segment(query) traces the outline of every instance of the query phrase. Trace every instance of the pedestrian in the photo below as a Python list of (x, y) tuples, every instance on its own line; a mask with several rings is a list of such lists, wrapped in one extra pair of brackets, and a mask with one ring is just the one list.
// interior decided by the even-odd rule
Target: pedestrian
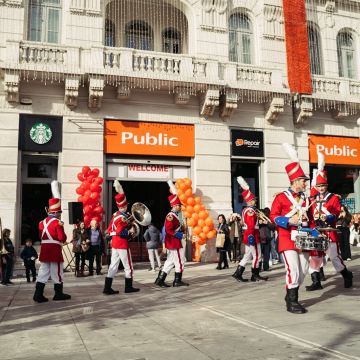
[(336, 226), (336, 227), (340, 232), (340, 242), (339, 240), (340, 250), (341, 256), (343, 260), (349, 261), (351, 260), (350, 237), (350, 229), (351, 215), (345, 205), (342, 205), (341, 208), (340, 214), (337, 221)]
[(85, 227), (85, 224), (82, 220), (78, 225), (73, 231), (73, 238), (72, 240), (73, 250), (72, 250), (75, 256), (75, 277), (83, 277), (86, 275), (84, 274), (86, 254), (89, 248), (89, 243)]
[(32, 281), (35, 282), (36, 280), (36, 271), (35, 262), (37, 258), (38, 260), (38, 254), (34, 247), (32, 245), (32, 240), (30, 239), (26, 239), (25, 244), (25, 246), (22, 251), (20, 255), (21, 259), (25, 262), (24, 263), (26, 274), (27, 282), (30, 282), (30, 271), (32, 276)]
[[(273, 235), (272, 235), (275, 228), (275, 225), (270, 222), (269, 223), (270, 209), (267, 207), (261, 211), (259, 218), (259, 229), (261, 245), (262, 261), (261, 268), (265, 271), (270, 271), (269, 265), (271, 249), (271, 244)], [(262, 213), (266, 216), (261, 216)]]
[(105, 246), (102, 232), (96, 220), (92, 219), (90, 223), (90, 227), (86, 231), (87, 237), (89, 244), (89, 249), (87, 253), (89, 264), (89, 275), (92, 276), (94, 275), (94, 259), (96, 263), (96, 274), (101, 276), (101, 258), (104, 253), (105, 256)]
[(4, 253), (0, 255), (1, 256), (2, 270), (2, 279), (1, 284), (6, 286), (10, 284), (13, 285), (14, 283), (10, 280), (13, 272), (13, 269), (15, 257), (14, 246), (10, 237), (11, 232), (10, 229), (5, 228), (2, 232), (2, 236), (3, 246), (5, 251), (5, 255)]
[(70, 295), (63, 293), (63, 263), (62, 246), (65, 244), (67, 237), (64, 231), (64, 223), (60, 220), (62, 212), (61, 207), (60, 193), (58, 189), (58, 182), (52, 180), (51, 187), (53, 198), (49, 199), (49, 207), (47, 210), (48, 216), (39, 223), (39, 235), (41, 242), (41, 246), (39, 259), (41, 263), (38, 274), (33, 300), (38, 303), (47, 302), (48, 300), (44, 295), (44, 288), (49, 278), (53, 279), (55, 294), (53, 298), (54, 301), (71, 299)]
[(236, 179), (243, 190), (242, 193), (243, 198), (247, 205), (242, 212), (243, 230), (244, 228), (243, 238), (243, 242), (245, 245), (245, 253), (235, 272), (232, 276), (239, 281), (246, 282), (249, 280), (243, 278), (242, 276), (245, 270), (245, 267), (248, 261), (252, 260), (252, 267), (251, 269), (252, 273), (251, 280), (253, 282), (262, 280), (267, 281), (269, 277), (262, 277), (259, 273), (259, 264), (261, 257), (261, 251), (259, 227), (256, 205), (256, 199), (254, 195), (250, 190), (249, 186), (243, 177), (240, 176)]
[(236, 261), (240, 260), (240, 254), (241, 236), (242, 230), (241, 219), (241, 215), (237, 213), (232, 213), (230, 216), (228, 224), (229, 224), (230, 232), (230, 240), (232, 247), (233, 252), (232, 261), (234, 263), (236, 263)]
[(286, 296), (285, 298), (287, 311), (298, 314), (305, 313), (306, 309), (299, 303), (298, 298), (299, 287), (303, 282), (308, 271), (309, 263), (309, 256), (308, 252), (297, 249), (294, 242), (299, 225), (304, 226), (309, 226), (307, 210), (309, 206), (309, 201), (304, 192), (306, 188), (306, 183), (309, 179), (305, 174), (299, 162), (296, 150), (288, 143), (282, 145), (292, 161), (292, 162), (285, 167), (290, 183), (290, 187), (286, 190), (276, 195), (271, 207), (270, 218), (276, 225), (278, 230), (278, 241), (279, 251), (284, 257), (286, 269)]
[[(231, 245), (230, 240), (230, 235), (229, 237), (230, 231), (229, 226), (227, 225), (225, 217), (222, 213), (218, 217), (217, 235), (218, 234), (223, 235), (225, 240), (222, 247), (217, 247), (216, 250), (219, 254), (218, 264), (216, 268), (218, 270), (226, 269), (229, 268), (228, 262), (227, 259), (227, 253), (230, 248)], [(224, 264), (224, 266), (221, 265)]]
[(155, 282), (156, 285), (162, 287), (169, 287), (171, 286), (165, 283), (165, 279), (173, 267), (175, 267), (175, 277), (173, 283), (173, 287), (188, 286), (189, 284), (182, 281), (182, 277), (184, 269), (185, 259), (184, 249), (182, 246), (182, 240), (184, 232), (184, 227), (181, 223), (179, 216), (181, 209), (181, 202), (177, 195), (175, 186), (169, 181), (169, 185), (171, 194), (168, 198), (171, 207), (171, 211), (167, 215), (165, 219), (165, 246), (168, 251), (167, 257), (162, 270), (161, 269)]
[(150, 262), (150, 267), (149, 271), (156, 271), (155, 264), (155, 258), (156, 258), (158, 269), (162, 268), (161, 267), (161, 263), (160, 256), (158, 250), (161, 245), (161, 232), (157, 229), (153, 223), (150, 223), (147, 229), (144, 234), (144, 238), (146, 242), (146, 247), (148, 251), (149, 260)]
[(103, 293), (109, 295), (117, 294), (120, 292), (112, 289), (112, 285), (113, 279), (117, 273), (120, 261), (121, 261), (124, 267), (125, 277), (125, 293), (131, 293), (140, 291), (140, 289), (133, 287), (133, 266), (131, 254), (129, 247), (129, 239), (134, 233), (134, 228), (129, 226), (129, 219), (131, 215), (127, 212), (128, 204), (127, 200), (122, 187), (119, 181), (115, 180), (114, 185), (116, 192), (115, 200), (118, 210), (113, 215), (108, 227), (107, 232), (111, 237), (111, 261), (105, 281)]

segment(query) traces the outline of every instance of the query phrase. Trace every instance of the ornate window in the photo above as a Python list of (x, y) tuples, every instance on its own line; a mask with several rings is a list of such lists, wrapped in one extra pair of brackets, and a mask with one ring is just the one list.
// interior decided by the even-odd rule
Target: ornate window
[(236, 13), (231, 15), (229, 21), (229, 60), (231, 61), (249, 64), (253, 63), (253, 36), (252, 25), (250, 20), (246, 14), (242, 13)]
[(355, 44), (353, 34), (347, 30), (343, 30), (338, 33), (337, 38), (337, 46), (338, 60), (339, 76), (349, 78), (356, 78), (356, 65)]
[(153, 50), (153, 31), (147, 23), (143, 21), (132, 21), (126, 25), (125, 34), (126, 39), (125, 44), (126, 42), (126, 47), (131, 48), (143, 50)]
[(53, 43), (60, 43), (60, 26), (61, 4), (61, 0), (29, 0), (28, 15), (28, 40), (35, 41)]
[(105, 21), (105, 41), (104, 39), (105, 46), (114, 47), (115, 47), (115, 39), (116, 41), (115, 32), (115, 25), (111, 20), (107, 19)]
[(307, 27), (308, 33), (308, 41), (310, 57), (310, 66), (311, 74), (321, 75), (323, 74), (322, 63), (321, 41), (319, 32), (317, 28), (314, 24), (309, 23)]
[(167, 29), (162, 32), (162, 46), (163, 52), (177, 54), (182, 53), (181, 42), (181, 34), (177, 30), (170, 28)]

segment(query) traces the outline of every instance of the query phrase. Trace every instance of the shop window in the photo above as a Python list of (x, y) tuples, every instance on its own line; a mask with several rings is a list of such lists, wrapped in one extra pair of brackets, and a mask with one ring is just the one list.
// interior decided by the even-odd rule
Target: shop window
[(247, 64), (251, 64), (253, 61), (252, 47), (253, 45), (253, 36), (252, 25), (250, 20), (246, 14), (242, 13), (237, 13), (230, 16), (229, 23), (229, 60), (232, 61)]
[(337, 48), (338, 58), (339, 76), (342, 77), (350, 78), (354, 79), (356, 76), (356, 66), (355, 45), (354, 38), (352, 33), (348, 30), (344, 30), (339, 32), (337, 36)]
[(322, 65), (322, 64), (321, 41), (319, 32), (317, 28), (314, 24), (309, 23), (307, 28), (308, 30), (308, 41), (310, 56), (310, 64), (311, 74), (321, 75), (323, 74)]
[(153, 32), (150, 26), (146, 22), (142, 21), (132, 21), (126, 25), (125, 35), (126, 37), (126, 47), (131, 48), (142, 50), (153, 50)]
[(178, 54), (182, 52), (181, 47), (181, 36), (180, 32), (170, 28), (163, 31), (162, 35), (163, 47), (162, 45), (163, 51), (164, 52), (169, 53)]
[(59, 43), (60, 39), (60, 24), (61, 4), (61, 0), (29, 0), (28, 15), (28, 40), (33, 41), (52, 43)]
[(51, 178), (52, 174), (52, 164), (36, 163), (28, 163), (27, 176), (29, 178)]

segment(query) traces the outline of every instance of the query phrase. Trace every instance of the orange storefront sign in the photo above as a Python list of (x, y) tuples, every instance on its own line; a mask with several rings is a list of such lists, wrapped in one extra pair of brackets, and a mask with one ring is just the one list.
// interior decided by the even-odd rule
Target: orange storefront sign
[(163, 123), (140, 122), (132, 121), (127, 121), (105, 120), (105, 132), (104, 143), (105, 153), (110, 154), (124, 154), (147, 155), (176, 156), (189, 157), (193, 157), (195, 153), (194, 129), (194, 125), (186, 125)]
[(317, 163), (317, 151), (321, 151), (325, 156), (325, 160), (327, 165), (334, 164), (351, 165), (360, 166), (360, 138), (355, 138), (339, 137), (325, 136), (309, 135), (309, 141), (310, 163)]

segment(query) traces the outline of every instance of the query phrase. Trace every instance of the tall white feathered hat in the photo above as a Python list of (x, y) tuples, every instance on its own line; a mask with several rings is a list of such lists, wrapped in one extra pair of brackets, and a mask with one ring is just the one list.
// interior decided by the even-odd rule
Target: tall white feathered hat
[(325, 157), (323, 153), (319, 151), (317, 152), (318, 158), (318, 169), (316, 179), (316, 185), (326, 184), (326, 185), (328, 184), (327, 179), (327, 171), (324, 170), (325, 164)]
[(114, 185), (113, 185), (117, 193), (115, 196), (115, 198), (116, 204), (119, 210), (126, 210), (128, 206), (128, 203), (123, 189), (119, 181), (119, 180), (116, 179), (114, 182)]
[(292, 162), (285, 166), (285, 169), (289, 178), (290, 182), (294, 181), (294, 180), (303, 178), (304, 179), (309, 180), (309, 179), (305, 174), (301, 166), (299, 161), (297, 152), (293, 146), (287, 143), (282, 143), (283, 147), (288, 156)]
[(250, 188), (248, 184), (243, 177), (239, 176), (237, 177), (237, 181), (240, 186), (243, 190), (242, 195), (243, 198), (247, 203), (254, 199), (256, 199), (254, 194), (250, 191)]
[(181, 205), (181, 202), (177, 194), (177, 192), (176, 188), (171, 180), (169, 180), (167, 181), (169, 188), (169, 190), (171, 194), (168, 198), (171, 207), (172, 207), (176, 205)]
[(61, 202), (60, 198), (61, 198), (59, 189), (59, 185), (58, 181), (54, 180), (51, 182), (51, 186), (52, 198), (48, 200), (49, 205), (50, 206), (46, 209), (48, 213), (52, 213), (61, 212)]

